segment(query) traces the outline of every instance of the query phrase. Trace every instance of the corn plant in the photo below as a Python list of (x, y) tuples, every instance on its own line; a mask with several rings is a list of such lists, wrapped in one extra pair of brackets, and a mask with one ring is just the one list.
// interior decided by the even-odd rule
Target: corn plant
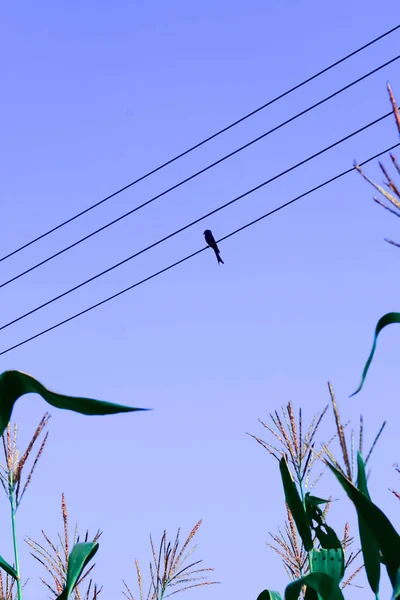
[[(33, 475), (47, 443), (48, 437), (47, 427), (50, 416), (47, 412), (38, 425), (25, 451), (21, 453), (18, 447), (18, 427), (9, 423), (14, 404), (19, 397), (30, 392), (37, 392), (52, 406), (89, 415), (99, 415), (144, 410), (85, 398), (76, 398), (60, 395), (50, 391), (29, 375), (16, 371), (9, 371), (0, 375), (0, 434), (3, 442), (4, 464), (0, 465), (0, 482), (10, 504), (11, 525), (14, 553), (14, 566), (0, 556), (0, 600), (21, 600), (26, 581), (22, 584), (19, 560), (17, 539), (16, 516), (22, 500), (32, 480)], [(55, 539), (43, 530), (40, 542), (28, 536), (25, 540), (31, 549), (31, 554), (47, 573), (47, 579), (40, 578), (53, 600), (98, 600), (103, 588), (92, 579), (93, 563), (88, 566), (98, 549), (101, 532), (97, 531), (91, 539), (87, 530), (81, 538), (77, 525), (72, 536), (69, 530), (68, 513), (64, 493), (61, 499), (61, 511), (63, 523), (63, 534), (58, 533)], [(181, 547), (179, 529), (173, 543), (168, 541), (165, 530), (157, 552), (150, 536), (153, 560), (150, 564), (150, 582), (146, 600), (162, 600), (170, 595), (197, 587), (218, 583), (208, 580), (207, 574), (214, 569), (198, 567), (202, 561), (187, 562), (196, 547), (189, 547), (201, 524), (200, 520), (191, 531)], [(144, 600), (143, 591), (143, 582), (138, 562), (135, 561), (140, 600)], [(134, 596), (125, 581), (123, 595), (132, 600)]]
[(34, 459), (30, 467), (29, 472), (26, 478), (23, 477), (25, 467), (29, 464), (32, 453), (36, 443), (40, 438), (46, 427), (50, 416), (46, 413), (40, 422), (25, 452), (21, 455), (17, 446), (18, 428), (15, 423), (12, 432), (10, 424), (7, 425), (6, 431), (2, 436), (3, 447), (5, 462), (0, 467), (0, 482), (10, 504), (10, 510), (12, 537), (13, 543), (15, 571), (16, 577), (11, 573), (7, 572), (8, 576), (13, 577), (13, 585), (8, 586), (10, 598), (15, 582), (16, 584), (18, 597), (22, 596), (22, 586), (20, 572), (16, 526), (16, 519), (17, 511), (32, 479), (32, 476), (45, 448), (48, 437), (48, 431), (44, 436)]
[[(51, 578), (51, 583), (41, 578), (43, 584), (51, 594), (50, 598), (57, 598), (62, 592), (66, 584), (70, 557), (69, 553), (70, 543), (70, 537), (67, 506), (64, 494), (62, 494), (61, 501), (61, 509), (63, 524), (63, 534), (57, 533), (57, 541), (53, 541), (47, 533), (43, 530), (41, 532), (44, 541), (41, 543), (27, 536), (25, 541), (32, 550), (31, 554), (44, 568), (47, 573)], [(72, 595), (74, 600), (97, 600), (103, 588), (97, 585), (92, 578), (88, 579), (96, 564), (92, 564), (91, 566), (83, 571), (78, 580)], [(81, 542), (78, 526), (76, 524), (72, 538), (73, 546)], [(99, 529), (90, 540), (94, 543), (97, 543), (102, 533)], [(89, 539), (89, 533), (87, 529), (82, 539), (83, 543), (88, 543)], [(82, 592), (80, 588), (83, 582), (87, 582), (86, 589)]]
[[(20, 569), (18, 550), (16, 523), (16, 517), (18, 509), (31, 480), (35, 468), (47, 442), (47, 432), (44, 437), (25, 481), (23, 482), (23, 471), (36, 442), (44, 431), (48, 421), (48, 415), (44, 416), (35, 432), (27, 449), (21, 457), (17, 446), (17, 430), (15, 426), (12, 434), (9, 424), (15, 402), (23, 395), (30, 393), (37, 393), (48, 403), (57, 408), (70, 410), (87, 415), (106, 415), (119, 413), (146, 410), (92, 399), (68, 396), (55, 393), (47, 389), (33, 377), (20, 371), (5, 371), (0, 376), (0, 433), (3, 437), (3, 445), (5, 456), (5, 463), (0, 474), (0, 481), (9, 500), (10, 504), (12, 537), (14, 553), (14, 562), (13, 566), (0, 555), (0, 567), (6, 574), (5, 582), (0, 578), (0, 593), (8, 600), (12, 600), (15, 587), (17, 600), (22, 600), (23, 587)], [(93, 541), (77, 542), (73, 547), (68, 557), (66, 570), (62, 588), (57, 595), (57, 600), (68, 600), (81, 578), (85, 568), (99, 549), (97, 539)]]
[[(365, 467), (385, 427), (384, 421), (363, 460), (364, 450), (364, 424), (361, 416), (358, 435), (352, 430), (349, 442), (346, 438), (347, 424), (342, 423), (332, 386), (328, 384), (336, 431), (330, 440), (317, 448), (317, 432), (328, 409), (314, 415), (308, 427), (304, 427), (301, 409), (296, 420), (292, 402), (282, 409), (282, 417), (277, 411), (270, 415), (272, 425), (260, 421), (272, 437), (272, 441), (262, 439), (258, 436), (250, 435), (278, 461), (286, 505), (287, 519), (283, 530), (279, 529), (277, 534), (269, 534), (272, 541), (267, 543), (281, 558), (290, 582), (285, 591), (285, 600), (294, 600), (301, 596), (308, 600), (319, 598), (323, 600), (340, 600), (344, 598), (343, 591), (346, 587), (356, 585), (355, 581), (358, 574), (365, 569), (369, 584), (377, 599), (379, 593), (381, 545), (370, 523), (370, 515), (358, 511), (358, 520), (361, 548), (352, 550), (354, 540), (349, 531), (349, 524), (345, 522), (343, 535), (339, 537), (327, 521), (331, 500), (318, 497), (311, 493), (326, 468), (335, 474), (347, 492), (355, 490), (372, 505), (369, 497)], [(259, 596), (258, 600), (280, 600), (280, 593), (265, 589)], [(337, 458), (332, 448), (334, 442), (339, 444), (341, 459)], [(318, 472), (313, 474), (318, 465)]]

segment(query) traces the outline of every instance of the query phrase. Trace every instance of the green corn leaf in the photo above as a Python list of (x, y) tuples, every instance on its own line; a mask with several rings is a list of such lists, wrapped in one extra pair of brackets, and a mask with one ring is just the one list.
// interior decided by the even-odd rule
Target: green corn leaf
[(332, 577), (336, 584), (339, 584), (344, 574), (344, 570), (345, 569), (343, 548), (330, 549), (323, 549), (325, 548), (318, 549), (314, 548), (310, 553), (311, 563), (311, 572), (324, 573)]
[(324, 523), (323, 512), (318, 505), (322, 504), (327, 502), (322, 499), (312, 496), (308, 491), (305, 495), (305, 505), (306, 513), (310, 527), (313, 527), (313, 522), (317, 523), (317, 525), (323, 525)]
[(18, 580), (18, 575), (15, 569), (1, 556), (0, 557), (0, 568), (2, 569), (12, 577), (17, 580)]
[(319, 525), (313, 528), (316, 536), (321, 545), (322, 548), (328, 550), (337, 550), (342, 548), (341, 543), (335, 531), (331, 527), (326, 524), (322, 526)]
[(313, 588), (309, 587), (307, 587), (305, 591), (304, 598), (304, 600), (321, 600), (318, 594)]
[(393, 591), (391, 600), (396, 600), (400, 598), (400, 569), (397, 571), (395, 584), (393, 587)]
[[(358, 520), (360, 539), (366, 573), (369, 584), (373, 592), (377, 595), (379, 591), (380, 573), (380, 558), (379, 545), (368, 524), (359, 513)], [(371, 499), (368, 491), (365, 464), (359, 451), (357, 457), (358, 470), (357, 483), (358, 488), (370, 501)]]
[(344, 597), (337, 583), (331, 576), (325, 573), (311, 573), (293, 582), (286, 587), (284, 598), (287, 600), (297, 600), (300, 594), (302, 588), (305, 584), (309, 588), (311, 588), (317, 592), (322, 600), (344, 600)]
[(257, 598), (257, 600), (282, 600), (281, 595), (277, 592), (269, 590), (263, 590), (265, 591), (261, 592)]
[(23, 372), (13, 370), (3, 372), (0, 376), (0, 435), (2, 435), (10, 419), (15, 402), (21, 396), (28, 393), (37, 393), (46, 401), (53, 406), (57, 408), (70, 410), (87, 415), (104, 415), (127, 412), (146, 410), (141, 408), (135, 408), (103, 401), (93, 399), (61, 395), (51, 391), (46, 388), (33, 377)]
[(305, 501), (306, 513), (309, 525), (314, 531), (317, 538), (324, 549), (341, 549), (342, 547), (339, 538), (333, 529), (326, 524), (323, 513), (319, 505), (326, 504), (327, 500), (316, 497), (307, 492), (305, 495)]
[(97, 552), (99, 546), (98, 543), (90, 542), (86, 542), (84, 543), (79, 543), (74, 546), (69, 556), (66, 583), (65, 587), (62, 593), (58, 596), (56, 600), (68, 600), (72, 592), (80, 578), (85, 567)]
[(298, 531), (306, 551), (310, 551), (312, 549), (313, 545), (310, 528), (306, 514), (306, 512), (304, 508), (294, 481), (288, 467), (285, 457), (282, 457), (279, 464), (286, 502), (293, 516)]
[(308, 491), (305, 495), (306, 504), (312, 506), (317, 506), (325, 504), (327, 504), (328, 500), (324, 499), (314, 496), (309, 492)]
[(383, 512), (357, 488), (337, 469), (328, 462), (328, 466), (335, 475), (351, 500), (355, 506), (358, 515), (367, 523), (371, 533), (375, 538), (384, 559), (389, 577), (393, 587), (395, 584), (397, 571), (400, 566), (400, 538), (397, 532), (389, 520)]
[(371, 351), (364, 368), (359, 386), (355, 392), (349, 397), (351, 397), (357, 394), (362, 388), (368, 371), (373, 358), (376, 347), (377, 339), (379, 334), (382, 330), (386, 326), (391, 324), (400, 323), (400, 313), (396, 312), (391, 312), (393, 313), (388, 313), (381, 317), (376, 325), (373, 344)]
[(309, 587), (307, 587), (305, 591), (304, 598), (304, 600), (321, 600), (319, 595), (318, 594), (313, 588)]

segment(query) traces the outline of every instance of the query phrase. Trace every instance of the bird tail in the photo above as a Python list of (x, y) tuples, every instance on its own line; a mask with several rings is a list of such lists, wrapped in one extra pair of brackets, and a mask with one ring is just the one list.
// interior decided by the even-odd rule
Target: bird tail
[(220, 256), (219, 252), (217, 252), (216, 255), (217, 255), (217, 259), (218, 263), (220, 263), (224, 264), (224, 262)]

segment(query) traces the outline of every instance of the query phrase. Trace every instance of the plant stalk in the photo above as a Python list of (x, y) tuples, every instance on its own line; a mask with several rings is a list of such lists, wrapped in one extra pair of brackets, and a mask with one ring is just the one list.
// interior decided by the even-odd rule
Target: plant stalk
[[(305, 512), (306, 510), (305, 497), (303, 489), (302, 480), (301, 476), (297, 479), (299, 480), (299, 485), (301, 497), (301, 499), (303, 506)], [(311, 551), (307, 551), (308, 560), (309, 568), (309, 573), (313, 572), (312, 571), (312, 568)], [(300, 473), (300, 468), (299, 471)]]
[(166, 584), (164, 588), (164, 586), (161, 587), (161, 594), (159, 599), (157, 600), (163, 600), (164, 598), (164, 597), (168, 584)]
[(17, 573), (18, 577), (17, 581), (17, 596), (18, 600), (22, 600), (22, 588), (20, 575), (20, 571), (18, 550), (16, 530), (16, 511), (17, 507), (16, 505), (15, 488), (12, 477), (12, 473), (10, 473), (9, 490), (9, 497), (11, 509), (11, 515), (12, 533), (13, 541), (14, 557), (15, 569)]

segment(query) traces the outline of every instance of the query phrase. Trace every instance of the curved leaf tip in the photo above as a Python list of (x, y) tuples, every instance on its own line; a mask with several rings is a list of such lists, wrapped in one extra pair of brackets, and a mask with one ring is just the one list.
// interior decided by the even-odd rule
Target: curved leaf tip
[(377, 341), (378, 336), (382, 329), (388, 325), (396, 323), (400, 323), (400, 313), (396, 312), (392, 312), (386, 314), (380, 318), (376, 326), (372, 348), (369, 356), (364, 367), (360, 383), (356, 391), (348, 397), (352, 397), (358, 393), (362, 389), (368, 371), (374, 355), (376, 347)]
[(281, 595), (277, 592), (270, 590), (263, 590), (265, 591), (261, 592), (257, 598), (257, 600), (282, 600)]
[(58, 394), (49, 390), (33, 377), (23, 372), (15, 370), (9, 370), (0, 374), (0, 435), (2, 435), (10, 419), (15, 402), (23, 395), (30, 393), (37, 393), (47, 402), (56, 408), (70, 410), (87, 415), (107, 415), (125, 412), (142, 411), (147, 409), (131, 407), (93, 399), (81, 397), (76, 397)]
[(99, 545), (97, 542), (85, 542), (81, 543), (77, 543), (73, 548), (69, 556), (66, 580), (66, 584), (62, 593), (58, 596), (56, 600), (68, 600), (72, 592), (80, 579), (84, 569), (97, 552)]

